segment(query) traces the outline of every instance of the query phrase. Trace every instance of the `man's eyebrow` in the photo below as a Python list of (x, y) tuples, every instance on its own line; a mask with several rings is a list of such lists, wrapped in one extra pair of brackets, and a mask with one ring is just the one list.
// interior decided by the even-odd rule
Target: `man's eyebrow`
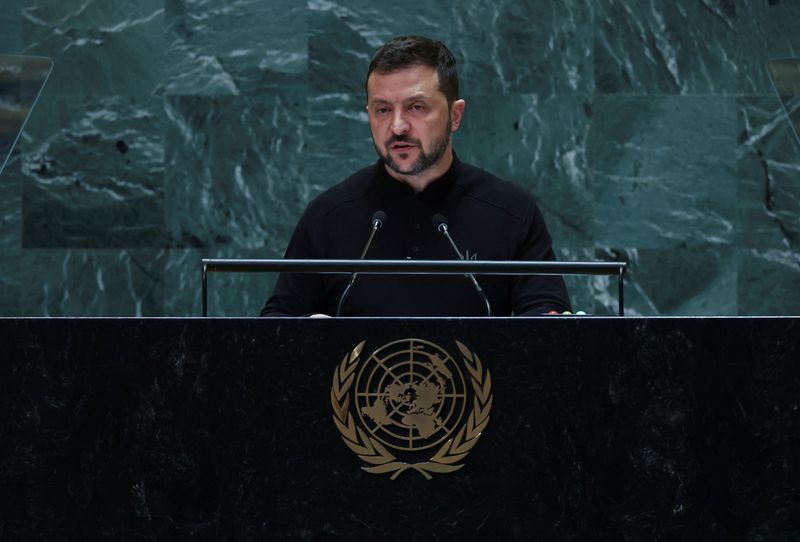
[(418, 93), (404, 100), (404, 103), (407, 103), (420, 100), (425, 100), (429, 99), (429, 95), (425, 93)]
[[(403, 103), (408, 103), (420, 100), (426, 100), (431, 99), (429, 95), (425, 93), (418, 93), (407, 98), (403, 100)], [(391, 102), (387, 100), (380, 98), (372, 98), (369, 103), (372, 105), (391, 104)]]

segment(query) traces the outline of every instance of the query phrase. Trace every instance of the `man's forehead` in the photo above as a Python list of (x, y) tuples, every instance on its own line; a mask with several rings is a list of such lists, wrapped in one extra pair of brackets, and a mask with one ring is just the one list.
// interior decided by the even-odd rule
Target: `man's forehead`
[(387, 72), (374, 72), (370, 74), (367, 84), (370, 99), (377, 98), (386, 98), (382, 94), (395, 95), (399, 93), (411, 95), (425, 95), (434, 96), (439, 94), (444, 95), (440, 90), (438, 73), (435, 68), (422, 65), (414, 65)]

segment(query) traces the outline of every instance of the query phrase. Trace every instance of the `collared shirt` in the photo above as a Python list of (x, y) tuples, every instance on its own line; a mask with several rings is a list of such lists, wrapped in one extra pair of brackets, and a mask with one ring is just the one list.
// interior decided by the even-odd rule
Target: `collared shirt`
[[(298, 223), (285, 254), (286, 259), (358, 259), (371, 232), (371, 217), (380, 209), (388, 215), (384, 225), (376, 234), (365, 259), (445, 260), (458, 258), (449, 242), (434, 226), (432, 218), (437, 212), (446, 216), (451, 235), (466, 258), (481, 260), (555, 260), (551, 238), (533, 197), (521, 188), (455, 158), (448, 172), (418, 193), (389, 175), (381, 161), (360, 171), (323, 193), (310, 203)], [(485, 304), (468, 278), (463, 275), (407, 275), (359, 274), (342, 308), (342, 316), (481, 316), (486, 314)], [(570, 309), (569, 298), (562, 277), (542, 275), (509, 276), (475, 275), (490, 301), (493, 316), (533, 315)], [(301, 316), (316, 313), (335, 315), (341, 295), (351, 275), (285, 273), (279, 276), (275, 289), (262, 311), (261, 316)]]

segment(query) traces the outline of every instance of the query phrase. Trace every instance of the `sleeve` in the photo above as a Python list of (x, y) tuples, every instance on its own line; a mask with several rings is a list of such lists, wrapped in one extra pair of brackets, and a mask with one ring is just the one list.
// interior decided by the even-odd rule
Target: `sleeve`
[[(261, 311), (260, 317), (304, 316), (316, 313), (325, 313), (323, 275), (314, 273), (281, 273), (278, 277), (274, 290)], [(301, 218), (297, 225), (284, 255), (284, 259), (308, 259), (320, 257), (315, 253), (310, 233), (309, 220), (306, 212)]]
[[(558, 275), (518, 275), (513, 278), (511, 286), (511, 300), (513, 313), (517, 316), (537, 316), (552, 310), (560, 312), (571, 310), (571, 306), (568, 293), (563, 278)], [(515, 259), (533, 261), (556, 261), (551, 238), (543, 218), (536, 203), (532, 201), (524, 223)]]

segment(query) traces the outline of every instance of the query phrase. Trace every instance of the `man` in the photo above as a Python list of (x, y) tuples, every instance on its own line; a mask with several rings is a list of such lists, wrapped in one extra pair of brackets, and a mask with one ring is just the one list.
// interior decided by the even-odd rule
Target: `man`
[[(455, 58), (442, 43), (416, 35), (394, 38), (379, 49), (370, 63), (366, 83), (367, 107), (372, 137), (379, 158), (377, 163), (350, 176), (312, 201), (299, 221), (286, 252), (285, 258), (334, 259), (357, 259), (365, 247), (374, 213), (383, 211), (387, 218), (369, 248), (365, 259), (458, 259), (453, 247), (432, 222), (433, 216), (444, 216), (459, 249), (469, 258), (484, 260), (554, 260), (551, 238), (533, 198), (519, 187), (457, 160), (450, 136), (460, 127), (466, 103), (459, 96)], [(486, 304), (470, 279), (462, 275), (400, 275), (360, 274), (341, 306), (341, 316), (465, 316), (486, 314)], [(491, 304), (492, 316), (534, 315), (570, 309), (568, 294), (561, 276), (503, 276), (481, 275), (476, 278)], [(265, 316), (334, 315), (351, 276), (327, 274), (282, 274), (261, 314)]]

